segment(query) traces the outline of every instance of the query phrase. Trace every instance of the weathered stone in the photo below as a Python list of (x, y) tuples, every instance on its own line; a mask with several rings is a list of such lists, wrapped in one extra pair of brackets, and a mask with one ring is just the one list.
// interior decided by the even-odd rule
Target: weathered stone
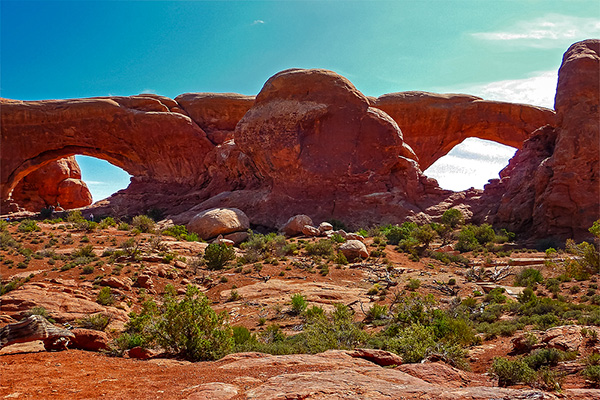
[(321, 234), (324, 234), (325, 232), (333, 230), (333, 225), (327, 222), (321, 222), (319, 225), (318, 229)]
[(290, 218), (280, 229), (285, 235), (289, 236), (293, 236), (301, 234), (303, 229), (305, 225), (313, 226), (313, 222), (311, 218), (306, 215), (296, 215)]
[(302, 234), (304, 234), (306, 236), (312, 237), (320, 235), (319, 234), (319, 230), (316, 228), (310, 225), (305, 225), (302, 229)]
[(108, 335), (104, 332), (96, 330), (88, 329), (76, 328), (71, 331), (75, 336), (72, 341), (69, 347), (72, 348), (91, 351), (100, 351), (109, 349), (109, 340)]
[(247, 240), (249, 236), (248, 232), (235, 232), (225, 235), (224, 234), (224, 239), (230, 240), (235, 243), (234, 244), (238, 245), (242, 243)]
[(357, 258), (368, 258), (369, 253), (364, 243), (358, 240), (348, 240), (340, 246), (339, 250), (341, 251), (348, 260), (353, 260)]
[(188, 231), (197, 233), (202, 239), (208, 240), (222, 234), (226, 234), (234, 232), (245, 231), (249, 229), (249, 220), (244, 212), (236, 208), (216, 208), (201, 212), (192, 219), (188, 225)]

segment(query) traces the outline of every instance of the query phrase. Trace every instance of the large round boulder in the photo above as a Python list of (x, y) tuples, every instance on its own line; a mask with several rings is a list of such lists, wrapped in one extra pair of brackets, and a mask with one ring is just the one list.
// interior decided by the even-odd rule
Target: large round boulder
[(293, 236), (302, 234), (305, 226), (313, 226), (313, 221), (309, 216), (302, 214), (296, 215), (290, 218), (279, 231), (283, 232), (286, 236)]
[(193, 217), (187, 226), (188, 231), (198, 234), (201, 238), (205, 240), (213, 238), (219, 235), (225, 235), (230, 233), (244, 231), (248, 230), (250, 226), (248, 218), (244, 212), (236, 208), (214, 208), (202, 212)]
[(349, 240), (342, 244), (339, 249), (349, 261), (358, 258), (369, 258), (369, 253), (364, 243), (359, 240)]

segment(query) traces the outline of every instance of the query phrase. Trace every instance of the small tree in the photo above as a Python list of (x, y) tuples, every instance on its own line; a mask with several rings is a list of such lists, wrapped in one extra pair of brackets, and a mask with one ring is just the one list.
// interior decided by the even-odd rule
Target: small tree
[(442, 216), (441, 221), (444, 224), (449, 226), (453, 229), (460, 225), (464, 222), (464, 218), (462, 214), (459, 209), (453, 208), (449, 208), (451, 209), (446, 210)]
[(233, 248), (225, 244), (211, 243), (213, 244), (209, 244), (205, 250), (204, 258), (206, 261), (207, 267), (212, 270), (222, 269), (226, 265), (228, 261), (235, 259), (235, 252)]
[(227, 314), (223, 312), (217, 314), (211, 307), (208, 298), (196, 287), (189, 285), (183, 299), (178, 302), (172, 286), (166, 287), (162, 305), (158, 306), (152, 301), (146, 302), (142, 311), (139, 315), (134, 313), (130, 314), (131, 319), (127, 326), (129, 334), (138, 334), (142, 336), (147, 344), (155, 343), (168, 351), (193, 361), (218, 359), (225, 355), (233, 346), (232, 331), (227, 322)]

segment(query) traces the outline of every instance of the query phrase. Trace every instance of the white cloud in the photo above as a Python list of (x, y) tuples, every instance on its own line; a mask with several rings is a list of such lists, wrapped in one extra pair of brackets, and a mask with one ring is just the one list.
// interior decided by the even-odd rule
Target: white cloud
[(491, 179), (500, 177), (497, 173), (507, 165), (508, 161), (515, 153), (515, 148), (490, 141), (474, 138), (468, 138), (456, 146), (445, 156), (438, 160), (424, 172), (428, 176), (436, 179), (442, 188), (456, 191), (463, 190), (473, 187), (480, 189)]
[(265, 21), (261, 20), (254, 20), (252, 24), (253, 25), (258, 25), (265, 24)]
[(516, 103), (522, 103), (545, 107), (553, 109), (554, 105), (554, 100), (557, 84), (557, 70), (539, 72), (531, 74), (529, 78), (497, 81), (485, 84), (466, 86), (458, 89), (457, 91), (478, 96), (488, 100), (504, 101)]
[(506, 30), (502, 31), (473, 33), (472, 36), (482, 40), (508, 42), (530, 47), (563, 47), (565, 42), (571, 43), (578, 40), (600, 36), (600, 21), (596, 18), (575, 17), (566, 15), (554, 14), (549, 14), (537, 19), (517, 22)]
[(143, 89), (145, 90), (141, 91), (141, 94), (157, 94), (156, 91), (157, 90), (151, 89)]

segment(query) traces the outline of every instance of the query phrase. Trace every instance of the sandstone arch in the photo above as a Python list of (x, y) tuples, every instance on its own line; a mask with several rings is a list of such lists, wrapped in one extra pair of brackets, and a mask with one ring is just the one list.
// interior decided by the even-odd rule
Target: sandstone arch
[(420, 170), (425, 170), (454, 147), (468, 137), (475, 137), (494, 141), (520, 149), (523, 143), (533, 131), (544, 125), (554, 125), (554, 111), (543, 107), (494, 101), (487, 101), (475, 96), (459, 94), (439, 94), (415, 91), (385, 94), (376, 99), (371, 99), (372, 106), (381, 109), (394, 119), (402, 131), (404, 139), (412, 148), (419, 158)]
[(106, 160), (131, 174), (136, 180), (192, 186), (201, 183), (205, 178), (204, 156), (215, 146), (207, 139), (205, 132), (182, 111), (174, 100), (159, 96), (142, 95), (129, 97), (111, 97), (84, 99), (37, 101), (27, 102), (1, 99), (2, 166), (1, 175), (2, 199), (7, 199), (14, 187), (22, 178), (36, 169), (53, 161), (76, 154), (87, 155)]

